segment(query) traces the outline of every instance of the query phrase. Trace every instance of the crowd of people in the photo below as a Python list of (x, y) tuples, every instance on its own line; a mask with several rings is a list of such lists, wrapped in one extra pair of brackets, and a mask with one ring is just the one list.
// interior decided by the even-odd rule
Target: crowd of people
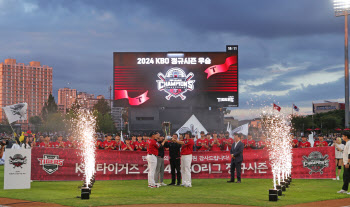
[[(147, 134), (137, 134), (125, 135), (122, 137), (118, 134), (99, 134), (95, 134), (95, 145), (96, 149), (103, 150), (133, 151), (147, 151), (147, 141), (151, 137)], [(28, 149), (36, 147), (57, 148), (79, 148), (79, 140), (73, 135), (64, 136), (57, 134), (23, 134), (22, 138), (16, 138), (14, 143), (10, 144), (10, 148), (18, 149), (21, 148), (26, 148)], [(190, 138), (194, 140), (193, 151), (229, 151), (234, 141), (233, 137), (230, 136), (229, 132), (219, 132), (205, 133), (202, 131), (199, 136), (191, 135)], [(242, 140), (246, 149), (262, 149), (266, 147), (266, 137), (262, 136), (258, 142), (249, 134), (246, 138)], [(161, 138), (170, 142), (172, 137), (166, 137), (162, 134), (159, 134)], [(179, 134), (178, 140), (182, 141), (185, 134)]]
[[(64, 136), (57, 134), (32, 134), (22, 133), (22, 136), (17, 138), (13, 142), (8, 144), (8, 148), (13, 148), (15, 149), (24, 148), (28, 149), (36, 147), (59, 148), (79, 148), (79, 140), (73, 135)], [(119, 134), (105, 134), (99, 133), (95, 135), (95, 145), (96, 149), (103, 150), (134, 151), (147, 151), (147, 141), (151, 137), (145, 133), (133, 133), (129, 135), (120, 136)], [(220, 132), (204, 133), (203, 131), (198, 135), (191, 135), (191, 137), (194, 141), (193, 151), (229, 151), (234, 141), (233, 136), (231, 137), (229, 132)], [(336, 142), (336, 137), (332, 138), (326, 138), (321, 134), (315, 137), (313, 146), (308, 140), (308, 136), (295, 137), (292, 134), (293, 140), (292, 144), (293, 148), (319, 147), (330, 146), (334, 146)], [(242, 140), (245, 150), (259, 149), (263, 149), (267, 147), (266, 137), (262, 135), (258, 138), (254, 138), (250, 133), (246, 136), (242, 136)], [(160, 137), (165, 140), (171, 141), (171, 138), (160, 134)], [(179, 134), (178, 138), (181, 142), (184, 138), (184, 134)]]
[[(104, 134), (98, 133), (94, 135), (96, 150), (103, 150), (134, 151), (147, 151), (147, 159), (149, 167), (149, 175), (148, 182), (150, 188), (166, 185), (163, 181), (164, 169), (164, 151), (169, 151), (169, 159), (171, 167), (172, 181), (169, 185), (182, 185), (187, 187), (191, 187), (191, 170), (192, 152), (195, 151), (203, 152), (208, 151), (230, 151), (232, 157), (236, 148), (234, 143), (239, 140), (242, 146), (237, 145), (249, 154), (249, 150), (263, 149), (267, 147), (268, 143), (264, 134), (258, 139), (254, 139), (250, 133), (246, 137), (242, 134), (235, 134), (232, 138), (228, 132), (219, 132), (205, 133), (202, 131), (199, 136), (192, 135), (189, 131), (184, 134), (175, 134), (171, 137), (166, 137), (162, 134), (154, 131), (150, 134), (135, 134), (121, 136), (118, 134)], [(64, 137), (58, 134), (40, 134), (22, 133), (22, 136), (16, 137), (14, 142), (4, 139), (0, 141), (1, 146), (0, 155), (1, 158), (5, 147), (16, 149), (30, 149), (35, 147), (54, 148), (79, 148), (79, 141), (76, 136), (71, 135)], [(335, 146), (337, 173), (336, 180), (339, 180), (339, 175), (344, 164), (343, 154), (346, 143), (344, 139), (339, 137), (327, 138), (320, 134), (314, 137), (313, 144), (308, 141), (308, 136), (295, 137), (292, 135), (292, 143), (293, 148), (323, 147), (330, 146)], [(233, 175), (236, 167), (238, 180), (240, 183), (240, 169), (238, 164), (233, 161), (231, 171)], [(233, 177), (227, 182), (232, 182)]]

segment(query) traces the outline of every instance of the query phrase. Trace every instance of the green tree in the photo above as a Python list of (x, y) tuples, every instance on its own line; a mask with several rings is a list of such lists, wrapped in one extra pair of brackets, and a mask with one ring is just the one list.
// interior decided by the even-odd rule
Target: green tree
[(34, 126), (34, 131), (37, 132), (39, 127), (42, 123), (42, 121), (40, 117), (38, 116), (32, 116), (34, 117), (30, 117), (29, 122), (31, 124)]
[(47, 102), (45, 102), (44, 107), (43, 105), (41, 116), (42, 114), (42, 118), (45, 122), (46, 121), (49, 115), (52, 114), (57, 113), (58, 108), (54, 98), (52, 94), (50, 94), (48, 98)]
[(66, 131), (65, 117), (60, 113), (50, 113), (47, 117), (47, 119), (42, 125), (40, 128), (40, 131), (49, 132)]
[(338, 127), (339, 127), (340, 123), (340, 120), (336, 117), (332, 115), (328, 115), (323, 117), (322, 118), (323, 128), (330, 130), (334, 129)]
[(293, 116), (291, 122), (295, 133), (299, 134), (301, 132), (305, 132), (305, 130), (309, 128), (313, 128), (314, 127), (312, 122), (312, 118), (307, 116)]
[(103, 115), (106, 115), (104, 114), (110, 113), (111, 109), (109, 105), (108, 101), (103, 98), (101, 99), (99, 99), (97, 103), (94, 105), (93, 110), (96, 110)]
[(109, 113), (103, 114), (96, 110), (94, 111), (94, 115), (96, 118), (96, 130), (100, 132), (108, 133), (112, 133), (116, 131), (115, 128), (113, 120), (110, 114)]

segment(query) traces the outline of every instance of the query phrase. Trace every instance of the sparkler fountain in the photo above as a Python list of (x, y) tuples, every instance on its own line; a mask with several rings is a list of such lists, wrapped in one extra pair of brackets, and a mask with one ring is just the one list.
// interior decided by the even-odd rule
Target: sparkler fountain
[(75, 129), (75, 133), (79, 139), (79, 149), (81, 150), (81, 154), (80, 154), (84, 168), (84, 183), (81, 189), (81, 199), (89, 199), (91, 193), (91, 189), (95, 181), (95, 142), (94, 138), (96, 121), (94, 115), (89, 110), (83, 109), (79, 109), (77, 112), (77, 118), (73, 121)]
[(290, 135), (291, 128), (290, 123), (290, 117), (285, 115), (282, 113), (274, 114), (273, 112), (267, 113), (265, 112), (262, 116), (264, 128), (267, 138), (267, 144), (269, 152), (269, 157), (272, 170), (273, 178), (273, 184), (274, 188), (269, 190), (269, 201), (277, 201), (278, 195), (282, 195), (282, 191), (285, 191), (288, 183), (289, 185), (289, 178), (291, 174), (292, 160), (292, 144), (291, 146), (292, 139)]

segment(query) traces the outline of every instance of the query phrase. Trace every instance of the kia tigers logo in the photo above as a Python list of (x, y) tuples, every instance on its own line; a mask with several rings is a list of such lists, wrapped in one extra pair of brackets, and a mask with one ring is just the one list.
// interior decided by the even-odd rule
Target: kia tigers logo
[(39, 164), (43, 166), (43, 170), (49, 174), (52, 174), (57, 171), (59, 166), (63, 166), (64, 159), (59, 159), (59, 155), (51, 155), (45, 154), (44, 153), (43, 158), (38, 158)]

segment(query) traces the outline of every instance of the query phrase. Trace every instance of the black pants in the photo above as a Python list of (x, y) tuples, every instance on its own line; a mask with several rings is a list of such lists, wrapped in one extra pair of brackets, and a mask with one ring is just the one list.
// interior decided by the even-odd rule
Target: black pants
[(181, 183), (181, 178), (180, 163), (180, 158), (178, 159), (170, 159), (171, 171), (172, 179), (172, 183), (176, 184), (175, 183), (176, 179), (175, 178), (175, 170), (176, 168), (177, 176), (177, 182), (178, 184)]
[(236, 170), (237, 172), (237, 181), (241, 181), (241, 166), (242, 162), (234, 162), (234, 159), (231, 159), (231, 170), (230, 168), (231, 176), (231, 181), (234, 181), (235, 180), (235, 176), (234, 175)]
[(343, 185), (342, 189), (346, 191), (348, 191), (348, 188), (350, 180), (350, 168), (345, 168), (345, 167), (344, 165), (343, 180)]

